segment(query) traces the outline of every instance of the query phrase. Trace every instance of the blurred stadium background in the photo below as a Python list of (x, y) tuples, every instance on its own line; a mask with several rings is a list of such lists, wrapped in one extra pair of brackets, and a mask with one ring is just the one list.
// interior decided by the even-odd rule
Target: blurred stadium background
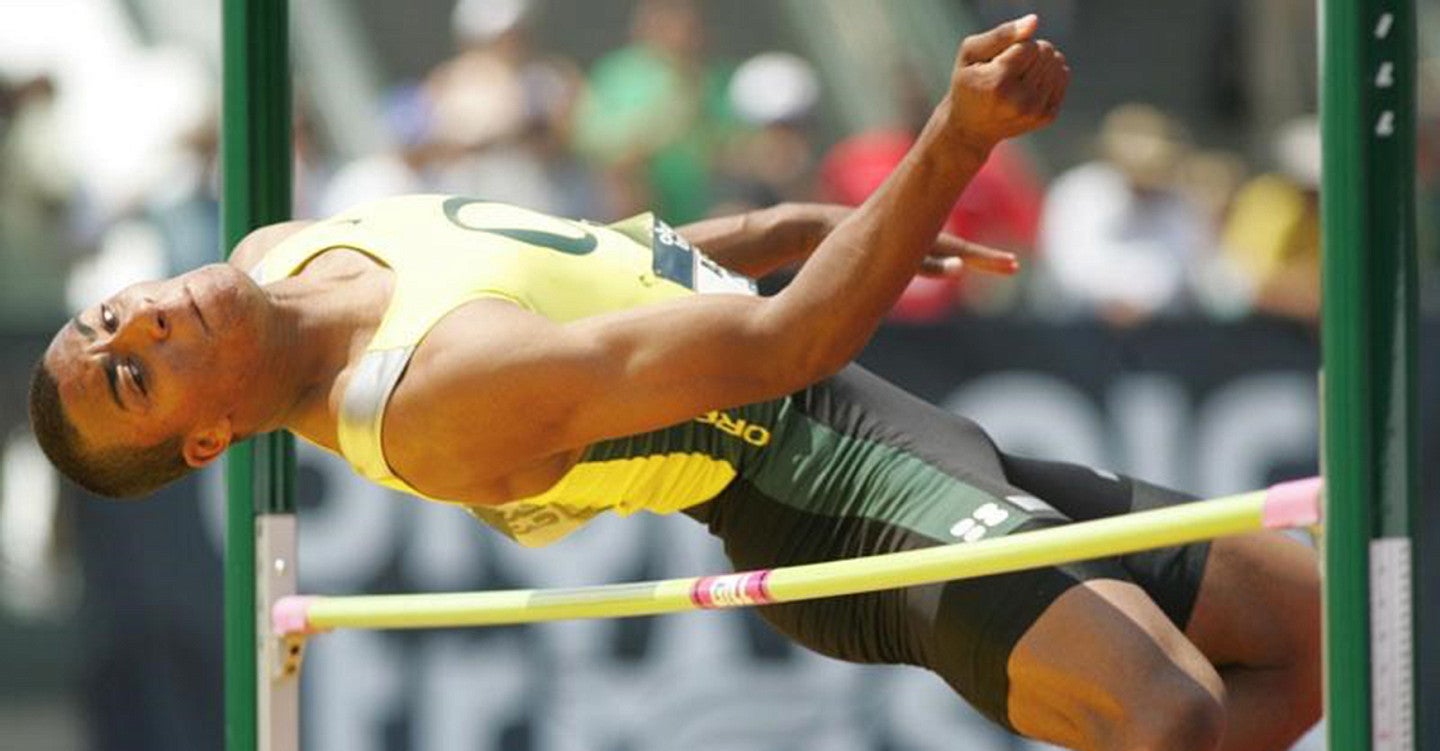
[[(946, 80), (957, 41), (973, 29), (1035, 9), (1075, 73), (1064, 115), (1051, 129), (999, 151), (953, 213), (951, 228), (1025, 256), (1020, 278), (912, 285), (864, 361), (924, 397), (978, 418), (1009, 448), (1121, 469), (1211, 495), (1317, 470), (1318, 162), (1314, 0), (776, 0), (688, 3), (675, 0), (301, 0), (292, 9), (296, 82), (296, 217), (316, 216), (371, 197), (411, 191), (461, 192), (604, 221), (652, 206), (672, 224), (784, 200), (860, 201), (885, 175)], [(24, 395), (30, 364), (72, 310), (128, 283), (217, 259), (219, 0), (0, 0), (0, 750), (151, 751), (221, 748), (220, 612), (221, 480), (212, 472), (139, 504), (100, 503), (54, 477), (27, 434)], [(926, 673), (845, 666), (795, 650), (746, 614), (704, 615), (427, 634), (340, 634), (317, 642), (306, 665), (307, 750), (708, 751), (919, 751), (1039, 748), (998, 734)], [(341, 464), (301, 447), (301, 588), (335, 593), (574, 585), (721, 571), (725, 561), (697, 525), (673, 518), (609, 519), (547, 551), (523, 551), (461, 516), (366, 485)], [(1440, 398), (1436, 279), (1440, 218), (1440, 2), (1420, 2), (1419, 238), (1425, 274), (1422, 395), (1425, 457), (1435, 454)], [(1426, 463), (1423, 553), (1434, 562), (1440, 463)], [(1433, 624), (1440, 577), (1422, 569), (1422, 619)], [(1434, 698), (1440, 655), (1422, 643), (1422, 681)]]

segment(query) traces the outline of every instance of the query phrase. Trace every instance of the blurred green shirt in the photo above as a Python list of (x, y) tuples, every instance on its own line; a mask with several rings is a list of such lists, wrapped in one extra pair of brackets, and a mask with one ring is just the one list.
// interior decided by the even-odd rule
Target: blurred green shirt
[(654, 209), (669, 222), (678, 224), (704, 218), (711, 204), (710, 179), (715, 154), (736, 124), (727, 99), (728, 72), (716, 66), (702, 66), (692, 74), (645, 47), (630, 46), (604, 56), (591, 70), (589, 91), (579, 107), (574, 144), (580, 152), (601, 165), (612, 166), (634, 162), (642, 165)]

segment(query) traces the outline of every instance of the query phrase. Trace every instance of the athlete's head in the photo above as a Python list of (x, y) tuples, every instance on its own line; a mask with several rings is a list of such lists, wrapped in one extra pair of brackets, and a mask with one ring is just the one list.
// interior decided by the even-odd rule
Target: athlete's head
[(103, 302), (81, 311), (59, 331), (35, 369), (29, 394), (32, 428), (43, 450), (59, 470), (87, 489), (116, 498), (140, 496), (217, 458), (245, 426), (235, 420), (236, 410), (257, 382), (262, 356), (265, 295), (242, 271), (217, 263), (168, 280), (133, 285)]

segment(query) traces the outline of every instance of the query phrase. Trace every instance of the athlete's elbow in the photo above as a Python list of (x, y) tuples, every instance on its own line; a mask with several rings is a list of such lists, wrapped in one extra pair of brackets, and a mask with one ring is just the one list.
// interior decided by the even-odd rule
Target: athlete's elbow
[(807, 385), (835, 374), (861, 353), (877, 322), (846, 308), (846, 302), (809, 295), (786, 296), (788, 289), (770, 300), (764, 311), (764, 317), (775, 341), (774, 349), (787, 377)]
[(832, 345), (818, 348), (804, 364), (804, 386), (834, 375), (851, 363), (858, 354), (860, 348), (841, 344)]
[(765, 351), (769, 378), (780, 392), (787, 393), (802, 389), (839, 371), (851, 361), (857, 352), (843, 340), (827, 336), (816, 336), (814, 332), (804, 328), (796, 327), (779, 335)]

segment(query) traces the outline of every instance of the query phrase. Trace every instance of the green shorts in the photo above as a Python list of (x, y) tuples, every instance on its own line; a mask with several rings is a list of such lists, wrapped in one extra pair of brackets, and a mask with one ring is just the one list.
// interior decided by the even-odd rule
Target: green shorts
[[(951, 544), (1187, 502), (1191, 497), (1128, 478), (1079, 466), (1012, 457), (1001, 453), (978, 425), (926, 403), (854, 365), (836, 376), (792, 396), (763, 459), (748, 466), (719, 497), (687, 511), (720, 538), (736, 570), (773, 568)], [(986, 716), (1009, 729), (1007, 660), (1016, 643), (1052, 602), (1076, 583), (1099, 578), (1132, 581), (1144, 589), (1180, 629), (1186, 626), (1200, 583), (1210, 545), (1203, 543), (1119, 557), (905, 589), (761, 607), (758, 612), (777, 629), (815, 652), (856, 663), (910, 664), (931, 669)]]

